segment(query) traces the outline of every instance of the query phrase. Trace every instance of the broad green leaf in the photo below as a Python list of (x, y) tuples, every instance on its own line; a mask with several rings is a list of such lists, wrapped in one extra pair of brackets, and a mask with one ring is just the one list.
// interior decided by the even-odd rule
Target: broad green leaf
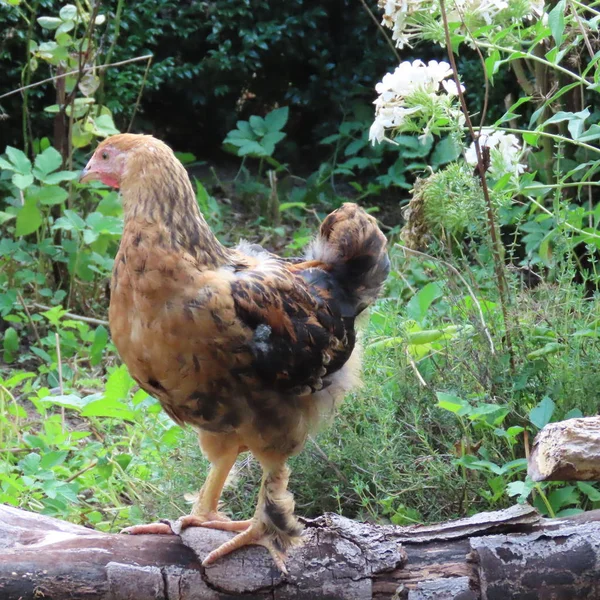
[(46, 175), (34, 169), (34, 175), (44, 183), (49, 184), (55, 184), (60, 183), (64, 181), (70, 181), (74, 180), (78, 178), (80, 174), (78, 171), (60, 171), (52, 173)]
[(588, 142), (596, 140), (600, 138), (600, 125), (596, 124), (592, 124), (588, 129), (580, 134), (577, 140), (583, 142)]
[(121, 365), (111, 373), (107, 381), (104, 397), (104, 400), (108, 402), (114, 402), (120, 400), (125, 399), (134, 382), (129, 374), (125, 365)]
[(581, 492), (582, 492), (588, 497), (590, 501), (595, 502), (600, 502), (600, 491), (592, 484), (585, 482), (577, 482), (577, 486)]
[(40, 188), (39, 192), (35, 194), (35, 198), (43, 205), (54, 205), (63, 203), (68, 197), (67, 191), (58, 186), (47, 186)]
[(62, 23), (61, 19), (54, 17), (39, 17), (37, 20), (41, 27), (48, 30), (54, 30), (58, 28)]
[(506, 487), (509, 496), (518, 496), (517, 501), (519, 503), (524, 503), (535, 486), (535, 484), (528, 476), (525, 481), (518, 481), (509, 483)]
[[(58, 42), (58, 36), (63, 35), (71, 31), (75, 28), (75, 21), (69, 20), (62, 23), (56, 30), (55, 38)], [(65, 47), (65, 43), (61, 44), (59, 43), (60, 46)]]
[(526, 355), (529, 360), (534, 360), (541, 357), (557, 353), (564, 348), (563, 344), (556, 342), (548, 342), (541, 348), (531, 352)]
[(42, 216), (35, 200), (27, 200), (17, 215), (15, 231), (15, 236), (18, 237), (28, 235), (38, 230), (42, 223)]
[(247, 143), (238, 149), (238, 156), (254, 155), (260, 157), (268, 155), (264, 148), (257, 142), (253, 141), (248, 141)]
[(94, 366), (101, 363), (103, 351), (106, 346), (108, 339), (108, 333), (107, 329), (103, 325), (99, 325), (96, 329), (94, 336), (94, 340), (90, 349), (90, 363)]
[(448, 163), (458, 158), (462, 151), (462, 146), (455, 141), (453, 137), (447, 136), (440, 141), (435, 147), (431, 157), (432, 166), (435, 168)]
[(564, 416), (563, 420), (568, 420), (574, 418), (582, 418), (585, 416), (584, 415), (580, 409), (576, 408), (569, 410)]
[(555, 404), (547, 395), (539, 404), (530, 411), (529, 416), (530, 422), (539, 429), (541, 429), (549, 423), (555, 410)]
[(256, 135), (260, 136), (264, 136), (268, 131), (265, 121), (262, 117), (256, 115), (252, 115), (249, 119), (250, 126)]
[(41, 153), (36, 156), (34, 163), (38, 173), (43, 173), (45, 176), (58, 169), (62, 166), (62, 156), (55, 148), (49, 147)]
[(264, 121), (266, 128), (269, 132), (276, 132), (281, 130), (286, 125), (289, 115), (289, 107), (282, 107), (272, 111), (265, 116)]
[(134, 421), (135, 419), (135, 414), (125, 403), (118, 401), (110, 401), (105, 398), (104, 399), (98, 400), (89, 404), (82, 410), (81, 415), (87, 417), (92, 416), (117, 418), (115, 419)]
[(114, 122), (111, 115), (104, 114), (94, 119), (89, 119), (93, 125), (93, 132), (97, 135), (102, 137), (106, 137), (120, 133), (118, 129), (115, 127)]
[(60, 18), (64, 21), (76, 19), (77, 15), (77, 7), (72, 4), (65, 4), (60, 10), (59, 14)]
[(12, 182), (15, 186), (21, 190), (25, 190), (31, 185), (33, 184), (33, 175), (29, 173), (30, 174), (25, 174), (15, 173), (12, 178)]
[(16, 171), (22, 174), (27, 174), (31, 173), (31, 167), (32, 169), (31, 161), (27, 157), (21, 150), (14, 148), (10, 146), (7, 146), (6, 153), (11, 163), (13, 164)]
[(0, 169), (14, 171), (16, 170), (14, 165), (4, 159), (0, 158)]
[(79, 411), (87, 405), (89, 401), (74, 394), (65, 394), (63, 395), (42, 397), (42, 402), (45, 404), (60, 406), (62, 407)]
[(548, 500), (554, 511), (557, 512), (565, 506), (576, 504), (579, 502), (579, 495), (575, 486), (566, 486), (555, 490), (554, 490), (548, 494)]
[(41, 469), (50, 469), (54, 467), (63, 463), (68, 455), (68, 451), (52, 451), (44, 454), (41, 459), (40, 464)]
[(560, 47), (563, 41), (563, 35), (565, 27), (565, 0), (560, 0), (550, 12), (548, 15), (548, 24), (557, 47)]
[(17, 351), (19, 347), (19, 340), (18, 335), (16, 331), (13, 327), (10, 327), (5, 330), (4, 335), (3, 346), (4, 350), (12, 353)]
[(453, 413), (459, 416), (463, 416), (469, 413), (471, 408), (469, 403), (455, 395), (443, 392), (435, 392), (438, 400), (437, 406)]
[(406, 307), (406, 312), (408, 316), (418, 322), (420, 322), (424, 317), (433, 301), (442, 296), (443, 292), (442, 284), (439, 282), (431, 282), (426, 285), (410, 299)]

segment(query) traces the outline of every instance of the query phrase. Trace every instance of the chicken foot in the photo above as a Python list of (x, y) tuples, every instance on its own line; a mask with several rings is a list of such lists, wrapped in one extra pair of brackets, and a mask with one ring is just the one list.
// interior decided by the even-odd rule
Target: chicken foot
[(268, 550), (276, 565), (283, 573), (287, 574), (285, 563), (287, 549), (298, 542), (302, 529), (294, 514), (294, 503), (292, 494), (287, 490), (289, 475), (289, 469), (286, 464), (279, 459), (274, 464), (261, 460), (263, 468), (263, 477), (257, 506), (254, 517), (250, 521), (201, 523), (200, 526), (230, 531), (242, 531), (237, 536), (226, 542), (210, 553), (204, 560), (202, 564), (206, 566), (237, 549), (249, 545), (261, 545)]
[[(218, 511), (218, 503), (225, 483), (231, 469), (238, 455), (238, 450), (230, 447), (223, 454), (210, 456), (211, 460), (211, 468), (194, 504), (190, 515), (181, 518), (179, 528), (183, 529), (192, 526), (203, 526), (223, 529), (215, 526), (218, 524), (226, 524), (230, 527), (229, 531), (242, 531), (250, 525), (250, 521), (232, 521), (229, 517)], [(133, 535), (148, 534), (174, 534), (170, 524), (162, 522), (127, 527), (120, 532)]]

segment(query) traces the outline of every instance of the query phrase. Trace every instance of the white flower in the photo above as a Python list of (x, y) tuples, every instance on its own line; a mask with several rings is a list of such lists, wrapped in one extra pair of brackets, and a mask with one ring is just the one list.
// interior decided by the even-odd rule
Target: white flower
[[(483, 129), (479, 138), (480, 149), (486, 147), (490, 149), (490, 174), (497, 180), (507, 173), (511, 173), (517, 176), (521, 174), (525, 169), (525, 165), (520, 163), (521, 153), (521, 146), (518, 139), (515, 135), (507, 133), (503, 131), (495, 131), (492, 129)], [(477, 165), (477, 157), (474, 144), (473, 142), (464, 155), (468, 164), (472, 166)]]
[[(442, 80), (442, 85), (450, 97), (451, 96), (459, 96), (458, 88), (453, 78), (449, 80)], [(465, 87), (461, 83), (460, 87), (460, 91), (463, 92), (465, 91)]]
[(386, 137), (386, 129), (397, 128), (403, 124), (407, 116), (421, 111), (423, 107), (419, 106), (406, 107), (405, 102), (412, 94), (423, 91), (433, 97), (442, 100), (443, 90), (450, 97), (457, 95), (456, 83), (445, 80), (454, 73), (446, 61), (431, 61), (426, 65), (422, 60), (416, 60), (412, 62), (404, 61), (391, 73), (387, 73), (375, 87), (379, 95), (374, 103), (376, 107), (374, 123), (370, 129), (369, 138), (373, 144), (380, 142)]

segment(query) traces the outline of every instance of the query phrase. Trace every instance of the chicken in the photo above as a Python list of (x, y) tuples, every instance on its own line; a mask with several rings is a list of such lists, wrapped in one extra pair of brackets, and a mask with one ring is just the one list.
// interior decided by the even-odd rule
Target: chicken
[[(187, 172), (166, 144), (148, 135), (120, 134), (102, 141), (82, 173), (81, 181), (98, 179), (122, 192), (125, 226), (112, 277), (109, 317), (112, 337), (121, 357), (138, 385), (159, 400), (166, 413), (180, 425), (189, 424), (197, 430), (201, 449), (212, 465), (190, 514), (181, 521), (182, 527), (201, 526), (239, 532), (235, 537), (209, 554), (202, 564), (209, 564), (235, 549), (252, 543), (265, 546), (282, 572), (287, 549), (298, 541), (302, 528), (294, 515), (294, 501), (288, 487), (289, 471), (285, 460), (301, 451), (310, 432), (333, 411), (345, 394), (359, 383), (360, 355), (355, 332), (355, 318), (375, 300), (390, 270), (385, 238), (373, 218), (355, 204), (347, 203), (326, 217), (302, 260), (283, 259), (254, 244), (242, 242), (235, 248), (226, 248), (216, 239), (200, 212)], [(239, 453), (250, 450), (264, 471), (254, 518), (246, 521), (232, 521), (217, 509), (222, 489)], [(155, 524), (129, 528), (130, 533), (165, 532), (165, 525)]]

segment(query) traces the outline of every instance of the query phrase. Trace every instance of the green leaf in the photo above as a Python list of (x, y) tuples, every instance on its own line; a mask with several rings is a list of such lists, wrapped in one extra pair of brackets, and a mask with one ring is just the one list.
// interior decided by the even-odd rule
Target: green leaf
[(548, 500), (554, 511), (557, 512), (565, 506), (579, 503), (579, 495), (575, 486), (566, 486), (552, 491), (548, 496)]
[(41, 27), (48, 30), (53, 30), (58, 28), (62, 23), (61, 19), (54, 17), (39, 17), (37, 20)]
[(72, 20), (77, 17), (77, 7), (72, 4), (65, 4), (60, 10), (59, 14), (60, 18), (64, 21)]
[(104, 326), (100, 325), (96, 329), (93, 342), (90, 351), (90, 363), (94, 366), (100, 364), (102, 357), (103, 351), (106, 346), (108, 339), (108, 331)]
[(62, 156), (55, 148), (49, 147), (40, 154), (36, 156), (34, 164), (39, 173), (46, 175), (58, 169), (62, 166)]
[(565, 27), (565, 8), (566, 3), (565, 0), (560, 0), (548, 15), (548, 24), (557, 47), (560, 47), (563, 41), (563, 35)]
[(19, 340), (18, 335), (16, 331), (13, 327), (8, 327), (4, 333), (4, 337), (3, 346), (4, 350), (10, 353), (13, 353), (17, 351), (19, 347)]
[(509, 496), (518, 496), (517, 501), (522, 504), (526, 501), (529, 495), (534, 488), (535, 484), (528, 476), (525, 481), (518, 481), (509, 483), (506, 487), (507, 492)]
[(44, 183), (52, 185), (60, 183), (64, 181), (69, 181), (77, 179), (79, 177), (80, 173), (76, 171), (59, 171), (55, 172), (45, 175), (36, 169), (34, 169), (34, 174), (38, 179)]
[(526, 355), (529, 360), (533, 360), (549, 355), (554, 354), (560, 351), (564, 347), (563, 344), (556, 342), (548, 342), (541, 348), (531, 352)]
[(91, 124), (93, 133), (101, 137), (106, 137), (120, 133), (118, 129), (115, 126), (112, 116), (107, 114), (104, 114), (89, 121)]
[(443, 392), (435, 392), (438, 399), (437, 406), (453, 413), (459, 416), (463, 416), (469, 413), (471, 408), (468, 402), (460, 398), (455, 395)]
[(530, 422), (539, 429), (541, 429), (549, 423), (555, 410), (555, 404), (547, 395), (537, 406), (530, 411), (529, 416)]
[(10, 161), (14, 166), (14, 169), (18, 172), (22, 174), (27, 174), (31, 173), (31, 167), (32, 169), (31, 161), (27, 157), (21, 150), (8, 146), (6, 147), (6, 153)]
[(18, 237), (28, 235), (38, 230), (42, 223), (42, 216), (35, 200), (27, 200), (17, 215), (15, 231), (15, 236)]
[(26, 174), (24, 175), (19, 173), (15, 173), (12, 178), (12, 182), (15, 186), (21, 190), (24, 190), (33, 184), (33, 174)]
[(4, 159), (0, 158), (0, 169), (15, 171), (15, 166), (9, 162)]
[(134, 381), (129, 374), (125, 365), (122, 365), (111, 373), (107, 381), (104, 397), (105, 400), (112, 402), (126, 398), (129, 391), (133, 385)]
[(266, 126), (265, 121), (262, 117), (256, 115), (252, 115), (249, 119), (250, 126), (255, 134), (261, 137), (265, 135), (268, 131)]
[(82, 410), (81, 415), (85, 417), (95, 416), (100, 417), (108, 417), (123, 420), (135, 421), (135, 414), (125, 403), (118, 401), (110, 401), (105, 398), (96, 401), (89, 404)]
[(462, 146), (456, 142), (456, 140), (451, 136), (447, 136), (440, 141), (435, 147), (431, 157), (432, 166), (435, 168), (453, 161), (459, 157), (462, 151)]
[(67, 191), (58, 186), (46, 186), (41, 188), (34, 196), (42, 205), (54, 205), (63, 203), (68, 197)]
[(564, 415), (563, 420), (568, 420), (574, 418), (582, 418), (585, 416), (584, 415), (580, 409), (576, 408), (570, 410)]
[(56, 220), (52, 228), (53, 229), (61, 229), (69, 231), (80, 231), (84, 230), (86, 225), (84, 220), (76, 213), (70, 209), (64, 210), (64, 216)]
[(577, 482), (577, 486), (581, 492), (583, 492), (587, 496), (590, 501), (595, 502), (600, 502), (600, 491), (593, 485), (589, 483), (585, 482)]
[(248, 141), (246, 144), (238, 149), (238, 156), (253, 155), (257, 157), (263, 157), (268, 155), (264, 148), (256, 141)]
[(586, 131), (580, 134), (577, 140), (583, 142), (589, 142), (600, 138), (600, 125), (596, 124), (592, 124)]
[(54, 467), (63, 463), (68, 455), (68, 451), (51, 451), (43, 455), (40, 462), (40, 467), (43, 469), (50, 469)]
[(424, 317), (433, 301), (442, 296), (443, 294), (443, 288), (440, 282), (431, 282), (426, 285), (410, 299), (406, 307), (406, 312), (408, 316), (418, 322), (420, 322)]
[[(272, 111), (265, 116), (264, 121), (266, 128), (269, 132), (276, 132), (281, 130), (286, 125), (289, 115), (289, 107), (282, 107)], [(324, 141), (321, 143), (325, 143)]]
[(1, 225), (15, 218), (16, 214), (9, 213), (2, 211), (0, 211), (0, 225)]

